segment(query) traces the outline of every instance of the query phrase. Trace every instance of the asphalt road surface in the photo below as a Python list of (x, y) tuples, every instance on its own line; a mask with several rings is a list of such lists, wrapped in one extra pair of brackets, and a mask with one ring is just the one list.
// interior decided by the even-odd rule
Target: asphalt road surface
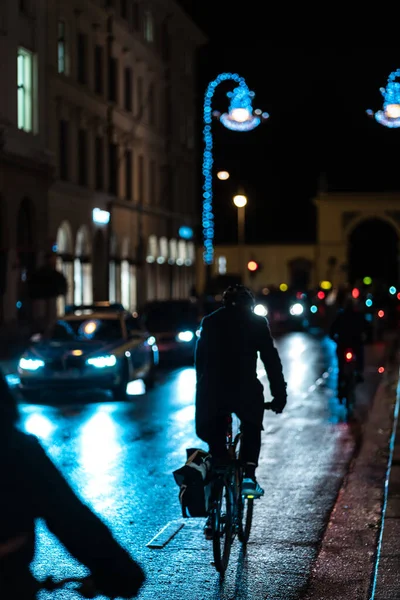
[[(202, 531), (204, 519), (181, 519), (178, 490), (171, 473), (184, 464), (187, 447), (205, 447), (194, 434), (194, 407), (195, 373), (193, 368), (184, 368), (162, 372), (157, 386), (149, 394), (133, 396), (129, 402), (115, 402), (105, 393), (92, 396), (56, 397), (50, 395), (39, 404), (21, 404), (23, 428), (38, 436), (54, 461), (77, 492), (108, 524), (117, 538), (145, 568), (148, 579), (139, 599), (233, 600), (297, 600), (301, 598), (328, 518), (350, 459), (358, 444), (359, 427), (345, 423), (343, 410), (335, 396), (336, 362), (333, 342), (303, 333), (292, 333), (276, 339), (288, 385), (288, 405), (282, 415), (265, 414), (262, 451), (258, 477), (266, 495), (256, 502), (252, 531), (246, 557), (242, 556), (239, 542), (235, 540), (227, 573), (223, 582), (213, 567), (211, 543), (205, 540)], [(33, 572), (40, 580), (52, 574), (56, 579), (87, 574), (85, 568), (75, 562), (43, 524), (38, 523), (39, 541)], [(372, 346), (367, 353), (366, 382), (359, 386), (356, 412), (358, 423), (364, 420), (380, 377), (378, 369), (383, 360), (383, 346)], [(165, 525), (172, 522), (171, 531), (185, 524), (163, 549), (150, 549), (147, 545)], [(64, 589), (56, 592), (40, 592), (40, 600), (78, 598), (74, 589)], [(266, 400), (270, 399), (268, 383), (259, 364)]]

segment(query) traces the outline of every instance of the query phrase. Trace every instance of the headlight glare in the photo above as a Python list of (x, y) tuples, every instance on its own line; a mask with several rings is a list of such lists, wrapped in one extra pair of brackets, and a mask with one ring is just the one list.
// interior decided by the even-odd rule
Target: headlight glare
[(183, 332), (179, 332), (177, 336), (177, 340), (181, 342), (185, 342), (187, 343), (192, 341), (194, 337), (194, 333), (191, 331), (181, 331)]
[(22, 357), (19, 362), (19, 367), (23, 370), (31, 371), (35, 371), (39, 369), (40, 368), (44, 367), (45, 364), (43, 360), (34, 358), (28, 358)]
[(258, 304), (254, 307), (253, 311), (255, 315), (266, 317), (268, 313), (268, 309), (262, 304)]
[(296, 303), (290, 307), (290, 314), (293, 316), (299, 316), (303, 314), (304, 310), (304, 309), (303, 305), (299, 303)]
[(104, 356), (92, 357), (88, 359), (87, 358), (86, 364), (97, 368), (103, 368), (112, 367), (116, 365), (117, 361), (116, 357), (113, 355), (102, 355)]

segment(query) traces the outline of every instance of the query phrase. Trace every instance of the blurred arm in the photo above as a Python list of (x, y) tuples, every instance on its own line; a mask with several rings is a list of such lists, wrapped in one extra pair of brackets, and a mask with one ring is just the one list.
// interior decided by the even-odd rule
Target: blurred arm
[(279, 355), (274, 343), (270, 330), (267, 319), (264, 318), (260, 319), (260, 325), (259, 348), (260, 356), (266, 370), (269, 382), (272, 398), (286, 398), (287, 394), (286, 389), (286, 383), (284, 379), (282, 365)]

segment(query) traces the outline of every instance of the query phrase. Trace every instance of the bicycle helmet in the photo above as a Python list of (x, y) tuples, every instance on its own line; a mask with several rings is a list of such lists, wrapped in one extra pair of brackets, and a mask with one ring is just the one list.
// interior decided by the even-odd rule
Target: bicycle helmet
[(253, 308), (255, 304), (255, 299), (253, 294), (250, 289), (240, 284), (236, 284), (227, 288), (223, 294), (222, 301), (224, 306), (231, 306), (249, 308)]

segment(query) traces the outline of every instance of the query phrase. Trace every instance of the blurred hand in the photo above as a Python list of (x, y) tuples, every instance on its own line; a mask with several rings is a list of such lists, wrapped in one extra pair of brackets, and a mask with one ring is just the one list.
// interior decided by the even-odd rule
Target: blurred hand
[(282, 413), (285, 407), (287, 402), (287, 398), (286, 396), (282, 396), (282, 397), (273, 398), (272, 402), (270, 404), (270, 409), (277, 414), (278, 414)]

